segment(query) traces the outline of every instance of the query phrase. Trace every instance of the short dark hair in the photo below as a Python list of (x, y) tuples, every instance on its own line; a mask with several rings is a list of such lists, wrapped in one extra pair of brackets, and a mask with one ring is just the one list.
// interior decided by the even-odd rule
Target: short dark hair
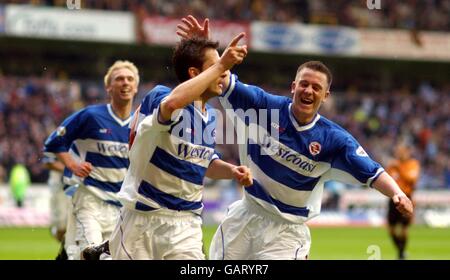
[(219, 42), (210, 40), (203, 38), (197, 37), (193, 37), (193, 38), (181, 40), (176, 46), (173, 53), (172, 60), (175, 72), (175, 73), (180, 83), (190, 79), (188, 72), (189, 67), (195, 67), (201, 69), (204, 62), (204, 56), (206, 49), (217, 49), (219, 45)]
[(332, 81), (332, 74), (328, 67), (323, 63), (320, 61), (309, 61), (300, 65), (297, 71), (296, 76), (302, 69), (306, 68), (323, 73), (326, 75), (328, 84), (328, 88), (330, 88)]

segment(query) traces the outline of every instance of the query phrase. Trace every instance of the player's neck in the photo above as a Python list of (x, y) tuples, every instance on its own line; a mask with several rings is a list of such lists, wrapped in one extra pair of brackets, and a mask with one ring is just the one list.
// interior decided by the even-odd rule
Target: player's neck
[(193, 101), (194, 105), (195, 109), (196, 108), (204, 114), (206, 111), (206, 100), (200, 99)]
[(297, 122), (300, 126), (304, 126), (309, 124), (313, 121), (317, 114), (317, 113), (311, 116), (312, 115), (307, 115), (300, 112), (294, 108), (291, 108), (292, 114)]
[(115, 115), (119, 117), (120, 119), (125, 120), (129, 118), (130, 117), (132, 104), (131, 103), (123, 104), (119, 104), (112, 102), (111, 103), (111, 107)]

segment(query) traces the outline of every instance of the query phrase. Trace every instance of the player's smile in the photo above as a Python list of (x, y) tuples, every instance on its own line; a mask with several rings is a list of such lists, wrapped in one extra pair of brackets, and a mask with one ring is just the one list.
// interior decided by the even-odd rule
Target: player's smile
[(316, 110), (317, 105), (315, 103), (314, 98), (310, 97), (300, 97), (297, 103), (298, 109), (304, 113), (302, 114), (309, 115), (314, 115)]
[(314, 100), (310, 98), (302, 97), (300, 100), (301, 103), (307, 105), (312, 105), (314, 102)]
[(131, 88), (129, 87), (126, 87), (122, 88), (120, 92), (123, 94), (127, 94), (131, 92)]
[(137, 81), (132, 71), (126, 68), (121, 68), (116, 70), (112, 73), (111, 84), (108, 86), (108, 90), (114, 99), (121, 100), (120, 102), (129, 100), (134, 97), (137, 92)]
[(322, 102), (326, 100), (329, 94), (328, 89), (327, 78), (323, 73), (315, 71), (311, 69), (305, 68), (297, 75), (296, 80), (292, 84), (291, 90), (293, 94), (293, 112), (297, 120), (301, 123), (309, 123), (315, 116)]

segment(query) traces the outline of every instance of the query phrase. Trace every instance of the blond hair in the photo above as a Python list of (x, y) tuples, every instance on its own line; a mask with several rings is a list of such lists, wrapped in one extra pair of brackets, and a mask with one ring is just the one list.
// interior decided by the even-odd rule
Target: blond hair
[(125, 60), (116, 60), (112, 66), (110, 66), (104, 78), (104, 83), (106, 87), (110, 85), (112, 72), (118, 69), (125, 68), (129, 69), (134, 74), (137, 86), (138, 84), (139, 86), (139, 73), (137, 68), (132, 62)]

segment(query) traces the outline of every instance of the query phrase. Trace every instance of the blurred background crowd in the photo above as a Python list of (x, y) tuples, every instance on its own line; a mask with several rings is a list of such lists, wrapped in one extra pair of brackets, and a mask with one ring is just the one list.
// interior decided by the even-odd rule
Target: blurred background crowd
[[(411, 230), (411, 259), (449, 259), (450, 197), (450, 0), (124, 0), (0, 0), (0, 259), (53, 259), (59, 246), (49, 235), (48, 226), (54, 234), (54, 222), (65, 215), (67, 198), (59, 187), (57, 174), (46, 169), (43, 148), (46, 138), (71, 114), (87, 106), (110, 102), (102, 81), (106, 71), (116, 60), (130, 60), (139, 69), (140, 85), (134, 103), (135, 109), (150, 89), (159, 84), (173, 87), (178, 83), (171, 62), (173, 48), (179, 39), (174, 32), (181, 18), (191, 14), (201, 20), (209, 17), (212, 39), (220, 41), (222, 50), (238, 32), (245, 32), (246, 36), (239, 42), (247, 45), (249, 52), (243, 63), (234, 67), (232, 71), (244, 83), (259, 86), (270, 93), (291, 97), (291, 85), (299, 65), (309, 60), (319, 60), (326, 64), (333, 74), (331, 95), (318, 112), (348, 130), (370, 156), (386, 168), (393, 162), (396, 148), (405, 143), (412, 148), (412, 156), (421, 162), (421, 174), (413, 196), (415, 207), (414, 226)], [(311, 252), (312, 259), (371, 259), (375, 257), (369, 249), (378, 243), (376, 258), (393, 259), (395, 254), (386, 239), (387, 198), (368, 188), (329, 180), (320, 192), (322, 198), (321, 215), (308, 223), (317, 241)], [(233, 180), (213, 180), (205, 178), (203, 200), (205, 210), (202, 214), (206, 252), (212, 234), (232, 203), (242, 197), (242, 188)], [(216, 97), (209, 102), (221, 112), (216, 130), (217, 150), (225, 161), (239, 164), (238, 146), (227, 142), (231, 132), (220, 120), (228, 121)], [(349, 237), (336, 243), (336, 235)], [(54, 207), (59, 201), (63, 203), (60, 207)]]
[[(377, 76), (365, 76), (357, 71), (366, 69), (356, 58), (346, 70), (347, 61), (336, 62), (341, 65), (337, 74), (347, 74), (345, 81), (338, 75), (332, 89), (332, 97), (322, 108), (321, 113), (350, 131), (371, 156), (385, 165), (389, 163), (393, 148), (400, 139), (411, 143), (414, 148), (414, 155), (422, 164), (422, 174), (418, 187), (423, 189), (450, 188), (450, 84), (449, 80), (437, 83), (408, 77), (410, 69), (405, 64), (400, 83), (395, 82), (396, 77), (390, 77), (390, 82), (380, 86)], [(219, 1), (205, 0), (181, 1), (167, 0), (81, 0), (82, 9), (94, 9), (132, 11), (138, 18), (148, 16), (161, 16), (176, 18), (192, 14), (200, 18), (205, 17), (238, 21), (298, 22), (339, 26), (389, 28), (417, 30), (450, 31), (450, 0), (409, 0), (405, 1), (381, 0), (382, 9), (373, 11), (365, 6), (366, 1), (348, 0), (327, 1), (323, 0), (227, 0)], [(3, 72), (0, 65), (0, 182), (5, 182), (14, 163), (24, 163), (30, 172), (32, 182), (45, 182), (48, 175), (41, 162), (43, 144), (47, 136), (71, 113), (87, 105), (106, 101), (106, 94), (101, 83), (102, 77), (80, 77), (43, 68), (43, 73), (30, 74), (33, 60), (23, 65), (13, 65), (19, 75)], [(279, 76), (289, 80), (294, 78), (292, 68), (281, 67), (266, 70), (249, 62), (241, 71), (246, 74), (246, 83), (261, 85), (266, 90), (289, 96), (289, 84), (281, 83)], [(174, 79), (167, 78), (167, 58), (161, 66), (161, 57), (156, 53), (149, 55), (156, 60), (146, 63), (130, 59), (139, 65), (152, 65), (153, 75), (141, 76), (141, 85), (135, 104), (139, 103), (145, 93), (157, 83), (174, 84)], [(67, 0), (14, 0), (7, 3), (66, 7)], [(58, 61), (62, 68), (70, 69), (72, 62), (78, 60), (69, 54), (65, 57), (61, 54), (45, 53), (43, 60)], [(226, 160), (237, 162), (238, 158), (235, 145), (221, 145), (217, 147)], [(109, 62), (94, 61), (93, 65), (105, 72)], [(14, 53), (14, 49), (9, 47), (8, 52), (20, 62), (22, 55)], [(388, 67), (399, 65), (394, 59)], [(274, 75), (264, 75), (263, 72), (274, 72)], [(279, 58), (271, 58), (275, 64)], [(115, 50), (122, 48), (114, 45)]]
[[(351, 132), (372, 156), (387, 165), (392, 155), (392, 149), (399, 140), (407, 141), (414, 146), (414, 155), (423, 165), (422, 176), (418, 188), (450, 188), (450, 164), (449, 160), (450, 142), (450, 83), (434, 87), (423, 81), (418, 88), (394, 88), (385, 92), (360, 91), (354, 85), (332, 93), (332, 97), (322, 108), (321, 114), (333, 120)], [(5, 181), (7, 173), (16, 162), (23, 163), (28, 167), (33, 182), (44, 182), (47, 177), (46, 171), (40, 162), (42, 146), (47, 136), (71, 113), (87, 105), (106, 101), (106, 94), (100, 81), (79, 81), (50, 77), (10, 77), (0, 76), (0, 180)], [(218, 149), (226, 160), (238, 162), (236, 147), (229, 145), (220, 145)], [(143, 81), (135, 102), (136, 106), (148, 90), (156, 84), (150, 81)], [(270, 90), (278, 93), (289, 95), (288, 88)]]
[[(311, 24), (323, 24), (360, 27), (393, 28), (450, 31), (450, 0), (406, 0), (402, 1), (390, 0), (384, 0), (380, 1), (382, 9), (374, 12), (361, 5), (361, 0), (230, 0), (217, 1), (213, 0), (129, 0), (125, 1), (117, 0), (82, 0), (82, 8), (124, 11), (133, 11), (140, 14), (153, 15), (177, 18), (190, 14), (203, 18), (207, 17), (217, 19), (252, 21), (256, 20), (282, 22), (301, 22)], [(66, 7), (67, 0), (13, 0), (9, 3), (44, 5)]]

